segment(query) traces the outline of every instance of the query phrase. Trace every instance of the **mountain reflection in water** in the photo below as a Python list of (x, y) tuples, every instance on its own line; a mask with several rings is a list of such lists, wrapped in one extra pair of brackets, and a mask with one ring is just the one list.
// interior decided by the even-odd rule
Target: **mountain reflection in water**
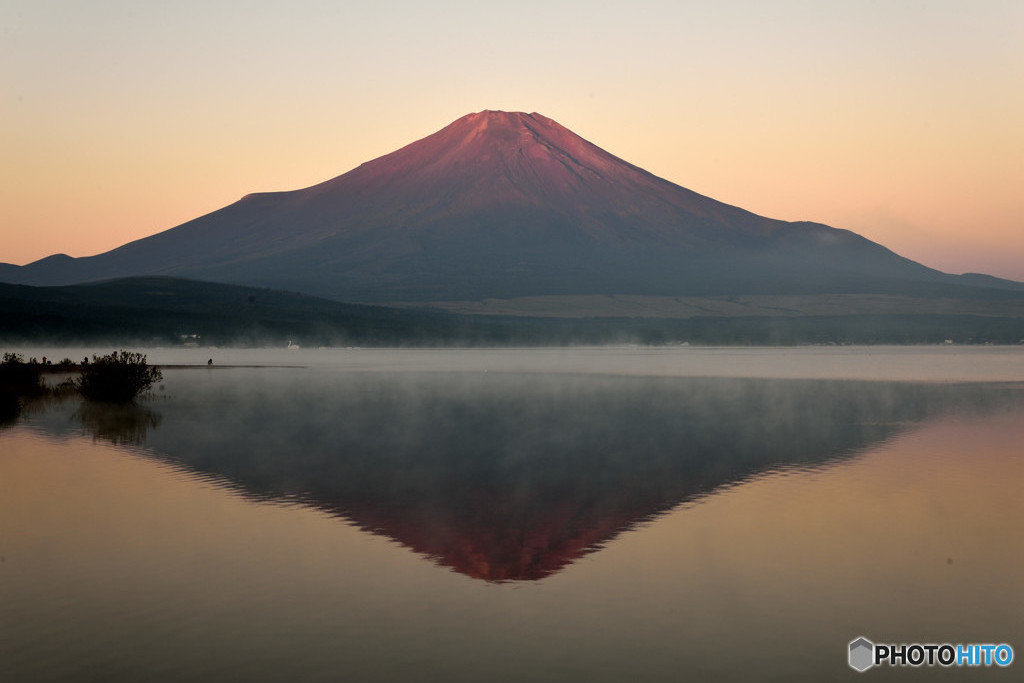
[(167, 371), (168, 396), (143, 407), (113, 408), (72, 401), (32, 416), (31, 421), (57, 433), (80, 425), (97, 437), (117, 444), (146, 445), (144, 453), (219, 479), (250, 496), (269, 501), (299, 501), (344, 518), (373, 533), (383, 535), (464, 575), (488, 581), (541, 580), (628, 530), (672, 508), (770, 469), (820, 467), (835, 459), (851, 457), (922, 421), (952, 412), (985, 412), (1021, 402), (1018, 385), (919, 384), (841, 381), (709, 379), (500, 374), (332, 373), (274, 369), (243, 369), (214, 372)]

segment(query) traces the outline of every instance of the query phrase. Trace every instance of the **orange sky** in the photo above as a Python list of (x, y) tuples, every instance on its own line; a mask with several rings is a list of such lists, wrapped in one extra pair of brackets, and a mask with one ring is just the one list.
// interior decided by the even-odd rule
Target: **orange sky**
[(1014, 0), (906, 3), (832, 2), (525, 2), (494, 6), (481, 2), (387, 3), (290, 2), (50, 3), (5, 1), (0, 8), (0, 262), (25, 263), (56, 252), (87, 256), (180, 224), (255, 191), (294, 189), (319, 182), (426, 135), (468, 112), (487, 109), (538, 110), (620, 157), (696, 191), (770, 217), (821, 222), (853, 230), (918, 261), (951, 272), (980, 271), (1024, 280), (1024, 35), (1024, 4)]

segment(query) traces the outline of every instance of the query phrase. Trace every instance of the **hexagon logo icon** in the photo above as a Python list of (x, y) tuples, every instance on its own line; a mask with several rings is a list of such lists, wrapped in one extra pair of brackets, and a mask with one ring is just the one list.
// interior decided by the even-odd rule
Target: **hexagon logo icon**
[(874, 644), (870, 641), (863, 637), (859, 637), (849, 643), (849, 666), (859, 672), (863, 672), (874, 665), (873, 656)]

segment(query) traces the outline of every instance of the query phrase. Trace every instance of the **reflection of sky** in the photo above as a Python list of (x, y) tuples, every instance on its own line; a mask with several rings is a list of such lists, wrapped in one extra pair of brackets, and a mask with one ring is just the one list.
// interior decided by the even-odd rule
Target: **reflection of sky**
[(435, 131), (464, 114), (487, 108), (541, 112), (631, 163), (703, 194), (775, 218), (819, 221), (860, 232), (911, 258), (956, 272), (983, 271), (1024, 279), (1019, 121), (1024, 120), (1024, 62), (1019, 58), (1024, 12), (1017, 1), (900, 3), (828, 2), (520, 2), (516, 6), (464, 1), (425, 3), (339, 3), (308, 0), (289, 3), (4, 3), (0, 8), (0, 64), (4, 64), (4, 125), (0, 127), (4, 260), (21, 263), (57, 252), (86, 256), (171, 227), (258, 191), (290, 190), (320, 182)]
[(845, 670), (844, 644), (860, 633), (887, 640), (1013, 641), (1020, 633), (1024, 549), (1017, 538), (1024, 505), (1016, 489), (1024, 474), (1017, 446), (1024, 438), (1024, 417), (1018, 412), (928, 421), (903, 436), (822, 470), (772, 472), (660, 517), (544, 581), (532, 584), (487, 585), (438, 568), (412, 553), (308, 508), (257, 504), (169, 467), (87, 438), (57, 440), (20, 428), (0, 432), (0, 610), (0, 673), (10, 680), (52, 678), (89, 669), (107, 679), (136, 677), (145, 670), (148, 680), (300, 678), (398, 680), (414, 668), (417, 680), (451, 679), (453, 670), (475, 680), (678, 680), (679, 670), (700, 671), (709, 678), (747, 680), (752, 669), (764, 677), (832, 679)]

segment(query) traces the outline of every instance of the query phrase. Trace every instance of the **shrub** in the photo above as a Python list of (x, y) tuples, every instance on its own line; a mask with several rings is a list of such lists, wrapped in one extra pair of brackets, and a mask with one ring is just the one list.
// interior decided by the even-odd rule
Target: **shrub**
[(33, 362), (26, 363), (20, 354), (10, 353), (4, 353), (0, 360), (0, 426), (17, 418), (21, 411), (23, 400), (35, 397), (43, 393), (44, 389), (40, 381), (40, 367)]
[(20, 354), (12, 353), (4, 353), (0, 361), (0, 386), (9, 392), (22, 394), (31, 393), (40, 388), (40, 366), (33, 360), (27, 363)]
[(93, 356), (92, 361), (83, 365), (81, 375), (78, 380), (78, 389), (84, 397), (91, 400), (121, 403), (131, 401), (139, 395), (150, 390), (154, 384), (162, 379), (162, 374), (159, 369), (147, 366), (146, 355), (121, 350), (105, 356)]

